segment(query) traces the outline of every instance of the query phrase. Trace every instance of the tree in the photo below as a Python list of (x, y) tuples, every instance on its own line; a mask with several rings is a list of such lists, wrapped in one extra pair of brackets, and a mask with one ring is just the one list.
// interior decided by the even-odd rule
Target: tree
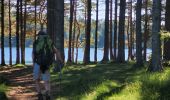
[(76, 31), (76, 22), (77, 16), (76, 18), (77, 6), (77, 0), (74, 0), (74, 24), (73, 33), (72, 46), (72, 55), (71, 59), (72, 57), (72, 62), (74, 62), (74, 49), (75, 45)]
[(50, 36), (52, 40), (53, 40), (56, 47), (60, 52), (64, 62), (65, 57), (64, 56), (64, 0), (47, 0), (47, 32)]
[(34, 16), (34, 22), (35, 20), (34, 25), (35, 25), (34, 28), (35, 29), (34, 32), (34, 41), (36, 39), (37, 27), (37, 0), (35, 0), (34, 3), (35, 3), (34, 6), (35, 7), (34, 10), (35, 8), (34, 14), (35, 18)]
[(90, 38), (91, 24), (91, 0), (88, 0), (87, 3), (87, 18), (86, 27), (86, 31), (85, 40), (86, 38), (85, 43), (86, 41), (85, 46), (84, 56), (83, 60), (84, 64), (88, 64), (90, 61)]
[(104, 53), (103, 57), (102, 62), (107, 62), (109, 59), (108, 55), (109, 53), (109, 0), (106, 0), (105, 4), (106, 4), (105, 8), (106, 6), (105, 13), (105, 27), (104, 40)]
[(20, 62), (20, 55), (19, 42), (19, 1), (21, 0), (17, 0), (16, 13), (16, 64), (19, 64)]
[(20, 37), (20, 39), (21, 43), (20, 41), (21, 45), (21, 63), (24, 64), (25, 64), (25, 49), (24, 44), (25, 44), (24, 40), (24, 36), (23, 25), (23, 0), (20, 0), (20, 34), (21, 32)]
[(160, 30), (161, 26), (160, 28), (161, 18), (161, 0), (153, 0), (152, 15), (152, 57), (150, 65), (148, 69), (150, 71), (154, 71), (152, 72), (164, 70), (163, 69), (161, 62), (161, 56), (162, 58), (161, 51), (161, 45), (160, 34)]
[(142, 4), (142, 0), (137, 0), (136, 11), (136, 59), (137, 61), (136, 62), (137, 66), (143, 66), (143, 62), (142, 51), (142, 39), (141, 24), (141, 12)]
[(110, 59), (113, 60), (113, 52), (112, 49), (113, 51), (112, 45), (113, 45), (112, 41), (113, 43), (112, 38), (112, 2), (114, 1), (110, 0), (110, 28), (109, 26), (110, 29), (109, 34), (110, 40), (109, 38), (110, 42), (109, 44), (110, 44), (109, 48), (110, 46)]
[[(170, 1), (168, 0), (166, 0), (166, 7), (165, 20), (165, 29), (168, 31), (170, 31)], [(163, 55), (165, 60), (170, 60), (170, 39), (166, 40), (164, 42), (164, 55)]]
[(12, 46), (11, 33), (11, 0), (8, 1), (9, 7), (9, 64), (11, 67), (12, 63)]
[(114, 19), (115, 17), (114, 22), (114, 60), (116, 60), (117, 56), (117, 0), (115, 0), (115, 14)]
[(143, 56), (145, 57), (143, 57), (146, 62), (147, 47), (148, 33), (148, 0), (145, 0), (145, 19), (144, 32), (144, 52)]
[(133, 59), (132, 55), (133, 57), (132, 52), (132, 48), (133, 42), (132, 44), (133, 36), (133, 28), (132, 15), (132, 0), (129, 0), (129, 7), (130, 5), (129, 10), (129, 25), (130, 29), (129, 36), (129, 44), (128, 57), (129, 60), (132, 60)]
[(72, 36), (72, 29), (73, 19), (74, 5), (74, 0), (70, 0), (70, 14), (69, 27), (69, 39), (68, 52), (68, 58), (67, 63), (71, 63), (72, 61), (71, 54), (71, 50)]
[(5, 64), (5, 60), (4, 47), (4, 0), (1, 0), (1, 65), (4, 66)]
[(125, 19), (125, 14), (126, 0), (120, 0), (120, 7), (119, 20), (120, 18), (119, 23), (119, 28), (118, 43), (118, 56), (117, 61), (120, 63), (125, 62), (125, 50), (124, 52), (125, 48), (125, 37), (124, 33)]
[(98, 5), (99, 1), (97, 0), (96, 1), (96, 23), (95, 36), (95, 50), (94, 57), (94, 61), (97, 62), (97, 49), (98, 35)]

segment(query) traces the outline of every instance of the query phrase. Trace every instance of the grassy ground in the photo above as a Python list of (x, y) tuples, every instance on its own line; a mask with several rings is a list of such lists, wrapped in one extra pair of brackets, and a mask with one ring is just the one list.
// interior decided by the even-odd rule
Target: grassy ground
[(7, 100), (7, 98), (5, 92), (7, 91), (7, 87), (6, 84), (7, 80), (2, 76), (0, 76), (0, 100)]
[[(53, 93), (55, 98), (57, 99), (66, 100), (170, 100), (170, 68), (166, 67), (163, 73), (152, 73), (146, 72), (146, 68), (138, 69), (133, 68), (133, 63), (127, 63), (125, 64), (106, 64), (88, 65), (86, 66), (82, 65), (68, 66), (63, 69), (61, 83), (61, 85), (59, 85), (60, 81), (59, 80), (59, 74), (52, 73), (52, 82), (56, 84), (57, 87), (61, 86), (60, 90), (58, 92), (54, 93)], [(54, 90), (54, 88), (51, 89)]]

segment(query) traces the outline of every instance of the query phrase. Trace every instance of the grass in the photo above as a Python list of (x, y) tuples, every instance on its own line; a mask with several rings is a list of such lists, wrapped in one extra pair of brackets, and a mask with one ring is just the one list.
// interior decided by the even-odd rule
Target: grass
[[(67, 66), (63, 69), (62, 74), (61, 85), (61, 89), (54, 93), (54, 97), (58, 100), (58, 99), (65, 100), (169, 100), (170, 98), (170, 68), (166, 67), (163, 73), (150, 73), (145, 71), (146, 67), (140, 69), (136, 69), (133, 67), (133, 63), (127, 63), (125, 64), (105, 64), (89, 65), (85, 66), (83, 65)], [(55, 88), (60, 86), (59, 83), (60, 83), (59, 78), (59, 74), (53, 73), (52, 75), (52, 79), (51, 81), (56, 84), (56, 87), (52, 89), (55, 90)]]
[(7, 82), (7, 80), (2, 76), (0, 76), (0, 100), (7, 100), (7, 98), (5, 92), (7, 91), (8, 87), (6, 86)]

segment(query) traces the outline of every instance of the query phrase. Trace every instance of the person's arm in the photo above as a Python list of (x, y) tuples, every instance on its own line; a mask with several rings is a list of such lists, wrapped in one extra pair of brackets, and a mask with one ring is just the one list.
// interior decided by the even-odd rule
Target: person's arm
[(64, 61), (63, 60), (60, 52), (57, 48), (53, 47), (55, 54), (56, 59), (60, 60), (63, 64)]
[(32, 50), (32, 57), (33, 67), (34, 65), (34, 54)]

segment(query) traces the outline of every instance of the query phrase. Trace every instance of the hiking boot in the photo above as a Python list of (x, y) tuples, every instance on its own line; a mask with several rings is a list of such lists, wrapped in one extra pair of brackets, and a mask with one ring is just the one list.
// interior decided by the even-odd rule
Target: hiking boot
[(50, 96), (47, 91), (45, 95), (46, 100), (51, 100)]
[(43, 96), (40, 92), (38, 95), (38, 100), (43, 100)]

